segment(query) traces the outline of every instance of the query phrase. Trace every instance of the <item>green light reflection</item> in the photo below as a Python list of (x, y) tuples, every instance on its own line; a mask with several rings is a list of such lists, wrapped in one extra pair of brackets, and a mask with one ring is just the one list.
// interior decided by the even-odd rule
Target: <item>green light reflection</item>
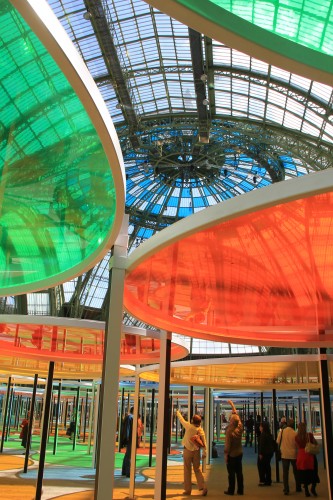
[[(331, 0), (208, 0), (207, 3), (211, 3), (228, 11), (257, 26), (283, 37), (322, 53), (332, 55), (333, 53), (333, 12)], [(190, 4), (195, 11), (194, 2), (184, 1), (180, 0), (179, 3)]]
[(107, 239), (113, 227), (116, 204), (115, 186), (109, 164), (96, 131), (82, 104), (60, 69), (22, 18), (7, 0), (3, 0), (0, 9), (0, 175), (0, 295), (13, 289), (13, 293), (19, 293), (17, 287), (40, 288), (42, 280), (47, 280), (48, 287), (59, 280), (59, 276), (75, 266), (87, 264), (92, 256)]

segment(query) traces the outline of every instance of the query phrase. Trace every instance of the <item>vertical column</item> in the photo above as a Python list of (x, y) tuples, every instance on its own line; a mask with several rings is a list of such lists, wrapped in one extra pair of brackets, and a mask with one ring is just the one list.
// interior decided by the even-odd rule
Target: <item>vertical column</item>
[(89, 418), (89, 422), (88, 427), (89, 427), (88, 436), (88, 444), (87, 453), (90, 454), (91, 452), (91, 443), (93, 432), (94, 413), (95, 407), (95, 380), (93, 380), (92, 385), (91, 401), (90, 406)]
[(80, 385), (78, 385), (77, 391), (77, 395), (75, 401), (74, 415), (75, 427), (75, 432), (73, 437), (73, 441), (72, 448), (74, 452), (76, 445), (78, 430), (78, 416), (79, 410), (80, 390)]
[(166, 500), (167, 456), (170, 429), (169, 420), (169, 408), (170, 364), (171, 358), (171, 333), (169, 332), (161, 331), (160, 338), (161, 345), (160, 356), (160, 372), (159, 383), (158, 406), (157, 436), (156, 457), (156, 478), (154, 500)]
[(135, 478), (136, 464), (137, 442), (137, 435), (138, 421), (139, 411), (138, 413), (140, 390), (140, 378), (137, 372), (135, 378), (134, 410), (133, 417), (132, 437), (131, 454), (130, 476), (129, 495), (129, 499), (134, 499), (135, 487)]
[(49, 364), (49, 366), (45, 396), (43, 412), (43, 420), (41, 434), (40, 450), (39, 459), (38, 473), (37, 477), (36, 490), (35, 500), (41, 500), (42, 496), (42, 486), (44, 469), (48, 431), (50, 412), (52, 392), (53, 379), (54, 367), (54, 363), (52, 360)]
[(333, 490), (333, 462), (331, 458), (329, 458), (333, 447), (332, 419), (330, 395), (329, 380), (329, 368), (327, 359), (326, 348), (320, 348), (319, 351), (320, 355), (319, 366), (320, 371), (321, 393), (322, 433), (322, 441), (324, 446), (324, 450), (326, 467), (328, 490), (328, 498), (332, 498)]
[(3, 447), (6, 433), (8, 414), (7, 416), (8, 410), (10, 396), (11, 384), (11, 377), (9, 377), (8, 380), (7, 391), (6, 396), (5, 405), (4, 409), (2, 413), (3, 417), (3, 426), (1, 439), (0, 450), (1, 454), (3, 451)]
[(221, 403), (218, 401), (217, 400), (216, 407), (216, 430), (217, 442), (221, 441), (220, 440), (221, 426)]
[(117, 427), (117, 416), (119, 377), (120, 354), (123, 312), (123, 303), (124, 283), (127, 253), (128, 235), (128, 217), (126, 214), (123, 221), (122, 227), (111, 253), (109, 281), (109, 301), (104, 346), (104, 352), (99, 419), (98, 445), (95, 490), (95, 500), (103, 500), (113, 497), (113, 488), (115, 456), (115, 439)]
[(100, 390), (100, 384), (98, 384), (96, 390), (94, 408), (94, 422), (93, 439), (94, 443), (93, 447), (92, 462), (92, 467), (95, 468), (96, 466), (97, 455), (98, 445), (99, 425), (98, 427), (99, 412)]
[(57, 454), (56, 453), (57, 448), (58, 432), (59, 421), (60, 409), (61, 390), (62, 386), (61, 381), (59, 381), (58, 390), (57, 400), (56, 411), (55, 431), (54, 436), (53, 451), (53, 455)]
[(88, 416), (89, 402), (89, 390), (87, 387), (86, 391), (86, 395), (84, 409), (84, 413), (83, 432), (83, 443), (85, 442), (86, 436), (87, 420)]
[(207, 456), (205, 462), (204, 460), (204, 465), (209, 465), (211, 460), (211, 446), (213, 439), (212, 433), (211, 418), (211, 392), (212, 392), (210, 388), (204, 388), (204, 403), (205, 401), (204, 408), (205, 409), (204, 416), (204, 429), (206, 437), (207, 445)]
[(29, 455), (31, 443), (32, 430), (34, 417), (34, 413), (36, 396), (38, 381), (38, 374), (35, 374), (34, 379), (33, 389), (31, 401), (29, 420), (26, 447), (24, 466), (23, 472), (26, 473), (28, 468)]
[(194, 409), (193, 400), (193, 386), (190, 386), (188, 390), (188, 421), (192, 421), (191, 420), (194, 413), (193, 407)]
[[(276, 391), (277, 390), (273, 389), (272, 394), (273, 414), (273, 435), (276, 441), (277, 435), (277, 428), (278, 422), (277, 424), (278, 419), (277, 414)], [(280, 482), (279, 469), (279, 464), (278, 460), (275, 460), (276, 464), (276, 482)]]
[(153, 441), (154, 429), (155, 421), (154, 417), (155, 405), (155, 390), (153, 387), (152, 391), (151, 402), (150, 421), (150, 436), (149, 455), (149, 467), (153, 466), (152, 465), (152, 455)]
[(121, 450), (121, 445), (122, 425), (123, 418), (124, 404), (124, 388), (123, 386), (121, 393), (121, 397), (119, 414), (118, 429), (118, 452), (122, 451)]

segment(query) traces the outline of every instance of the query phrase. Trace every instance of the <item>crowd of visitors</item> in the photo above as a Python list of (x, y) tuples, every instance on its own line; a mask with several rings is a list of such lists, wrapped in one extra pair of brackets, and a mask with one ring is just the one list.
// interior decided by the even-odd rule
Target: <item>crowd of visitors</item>
[[(245, 447), (252, 446), (254, 438), (258, 449), (257, 465), (259, 478), (259, 487), (268, 487), (272, 485), (271, 461), (275, 452), (277, 459), (282, 461), (283, 495), (290, 495), (289, 476), (290, 466), (294, 476), (296, 492), (302, 492), (302, 486), (306, 497), (317, 496), (316, 486), (319, 482), (317, 456), (319, 447), (312, 433), (307, 431), (306, 424), (302, 422), (298, 424), (296, 432), (294, 420), (282, 417), (279, 423), (279, 430), (276, 441), (271, 431), (269, 422), (261, 419), (259, 414), (254, 421), (253, 413), (249, 415), (243, 427), (241, 419), (232, 401), (227, 401), (231, 406), (231, 412), (225, 432), (224, 457), (228, 475), (228, 486), (224, 493), (226, 495), (244, 495), (244, 480), (242, 464), (243, 454), (243, 435), (245, 431)], [(199, 490), (202, 496), (206, 496), (208, 492), (207, 486), (201, 467), (201, 460), (206, 458), (207, 443), (205, 433), (201, 425), (201, 416), (195, 414), (189, 422), (178, 409), (176, 415), (183, 429), (182, 437), (184, 472), (184, 495), (191, 495), (192, 489), (192, 467), (196, 478)], [(122, 474), (129, 477), (130, 466), (131, 439), (133, 420), (133, 407), (122, 424), (122, 446), (126, 446)], [(139, 417), (138, 426), (137, 447), (139, 447), (144, 427)], [(212, 458), (218, 458), (218, 454), (215, 441), (213, 443)]]

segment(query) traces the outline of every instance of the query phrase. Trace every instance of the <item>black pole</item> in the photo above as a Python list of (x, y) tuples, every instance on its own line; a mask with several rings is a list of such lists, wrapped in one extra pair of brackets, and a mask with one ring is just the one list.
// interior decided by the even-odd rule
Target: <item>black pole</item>
[(30, 412), (29, 418), (28, 431), (26, 445), (25, 457), (24, 466), (23, 472), (26, 473), (28, 469), (29, 453), (30, 451), (31, 441), (33, 422), (34, 414), (35, 402), (37, 389), (38, 379), (38, 374), (35, 374), (34, 379), (33, 389), (31, 401)]
[(10, 395), (8, 411), (7, 426), (6, 435), (5, 440), (7, 441), (10, 434), (11, 425), (12, 413), (13, 402), (14, 392), (14, 388), (11, 388)]
[(254, 408), (254, 452), (257, 453), (258, 436), (257, 435), (257, 421), (258, 423), (257, 416), (256, 399), (254, 399), (254, 404), (253, 402)]
[(330, 455), (329, 450), (333, 449), (332, 415), (331, 410), (330, 390), (329, 381), (330, 380), (329, 369), (327, 358), (326, 348), (320, 348), (320, 358), (321, 390), (321, 398), (320, 398), (322, 414), (322, 429), (323, 431), (322, 442), (325, 447), (324, 454), (329, 492), (329, 498), (332, 498), (333, 490), (333, 460), (325, 460)]
[[(165, 372), (165, 385), (164, 390), (165, 394), (164, 399), (164, 415), (159, 415), (158, 418), (163, 418), (163, 428), (164, 430), (162, 438), (162, 474), (160, 486), (160, 494), (159, 498), (162, 500), (166, 500), (167, 476), (167, 471), (168, 449), (170, 429), (170, 399), (169, 395), (170, 385), (170, 379), (171, 347), (171, 338), (166, 338), (166, 349)], [(161, 437), (159, 435), (159, 440)]]
[(190, 386), (189, 391), (189, 395), (188, 412), (188, 421), (191, 421), (193, 414), (193, 386)]
[[(276, 441), (277, 437), (277, 419), (278, 421), (277, 414), (277, 406), (276, 393), (276, 389), (273, 389), (272, 392), (273, 412), (273, 433), (275, 441)], [(277, 459), (276, 453), (275, 455), (276, 475), (276, 483), (280, 482), (279, 469), (279, 462)]]
[(3, 447), (5, 438), (7, 423), (7, 416), (9, 400), (10, 396), (11, 384), (11, 377), (9, 377), (8, 380), (7, 390), (5, 406), (3, 418), (3, 426), (1, 439), (0, 450), (1, 454), (3, 451)]
[(119, 414), (118, 431), (118, 452), (122, 451), (121, 450), (121, 437), (123, 420), (124, 404), (124, 394), (125, 390), (123, 386), (122, 390), (121, 395), (120, 412)]
[(65, 429), (67, 426), (67, 422), (68, 406), (68, 399), (66, 399), (65, 406), (64, 421), (63, 426), (64, 424)]
[(84, 419), (83, 434), (83, 442), (85, 442), (86, 432), (86, 428), (88, 412), (89, 394), (89, 389), (87, 388), (85, 403)]
[(47, 381), (46, 394), (45, 392), (44, 410), (42, 430), (40, 446), (39, 463), (37, 479), (36, 488), (36, 493), (35, 500), (41, 500), (42, 496), (42, 487), (44, 470), (45, 460), (46, 448), (48, 433), (51, 401), (52, 395), (53, 376), (54, 370), (54, 362), (50, 360)]
[(150, 438), (149, 457), (149, 467), (153, 466), (152, 465), (152, 454), (153, 444), (154, 424), (154, 415), (155, 395), (155, 390), (153, 387), (152, 392), (151, 404), (150, 423)]
[(16, 430), (18, 430), (20, 417), (20, 411), (21, 407), (22, 395), (19, 395), (18, 397), (16, 409), (15, 426)]
[(53, 428), (53, 424), (54, 406), (54, 397), (52, 393), (52, 397), (50, 405), (50, 416), (48, 432), (48, 440), (49, 442), (50, 435), (52, 432)]
[(56, 453), (57, 448), (58, 432), (58, 424), (60, 409), (61, 390), (62, 386), (61, 382), (59, 382), (58, 388), (57, 403), (56, 408), (55, 425), (55, 429), (53, 447), (53, 455), (57, 454)]
[(264, 410), (264, 396), (263, 392), (261, 392), (260, 397), (260, 409), (261, 415), (260, 413), (261, 421), (262, 422), (263, 422)]
[(73, 451), (74, 451), (76, 447), (77, 431), (78, 414), (79, 404), (80, 390), (80, 386), (78, 386), (77, 391), (76, 401), (75, 408), (75, 434), (73, 438)]

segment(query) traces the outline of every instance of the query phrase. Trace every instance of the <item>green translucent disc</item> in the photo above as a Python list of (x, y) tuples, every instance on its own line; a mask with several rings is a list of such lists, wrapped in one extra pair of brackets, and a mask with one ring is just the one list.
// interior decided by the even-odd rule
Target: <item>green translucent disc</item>
[(333, 65), (333, 4), (331, 0), (163, 0), (144, 0), (148, 3), (202, 33), (227, 45), (279, 67), (317, 81), (332, 85)]
[(333, 13), (331, 0), (208, 0), (213, 4), (226, 10), (257, 26), (304, 46), (326, 54), (333, 55)]
[(49, 286), (85, 269), (106, 245), (115, 220), (116, 198), (115, 186), (110, 167), (98, 135), (83, 105), (62, 72), (39, 40), (18, 13), (7, 0), (1, 0), (0, 13), (0, 141), (0, 168), (1, 174), (0, 199), (0, 295), (7, 295)]

